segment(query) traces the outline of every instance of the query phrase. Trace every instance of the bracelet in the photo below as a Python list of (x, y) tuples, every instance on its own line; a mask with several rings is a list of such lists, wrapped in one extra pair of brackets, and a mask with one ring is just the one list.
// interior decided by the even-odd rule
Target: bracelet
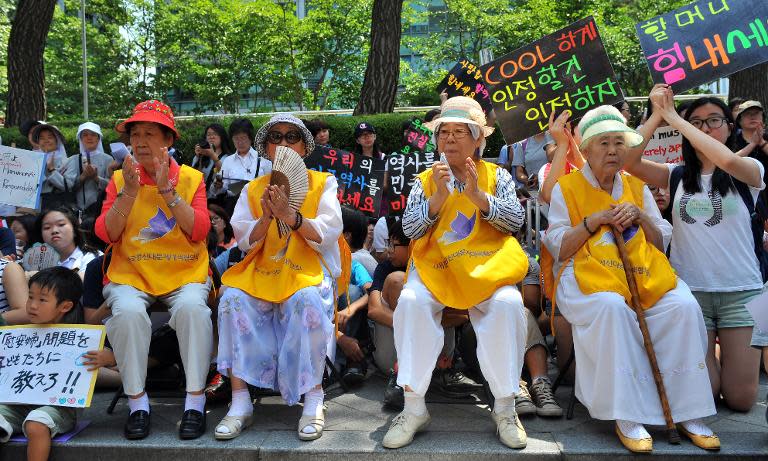
[(587, 224), (587, 217), (584, 217), (583, 220), (583, 225), (585, 229), (586, 229), (589, 234), (594, 234), (595, 231), (590, 230)]
[(127, 216), (121, 211), (113, 204), (113, 206), (109, 209), (114, 211), (117, 213), (122, 216), (122, 217), (127, 219)]
[(181, 196), (177, 194), (175, 198), (171, 203), (170, 203), (166, 205), (170, 208), (174, 208), (175, 207), (182, 201), (182, 197)]
[(172, 192), (176, 191), (175, 190), (174, 186), (171, 185), (168, 189), (159, 189), (158, 187), (158, 193), (162, 195)]
[(296, 211), (296, 220), (295, 224), (290, 228), (294, 231), (298, 231), (303, 223), (303, 218), (302, 214), (298, 211)]
[(136, 199), (136, 196), (132, 196), (126, 193), (123, 187), (118, 194), (118, 197), (125, 196), (132, 199)]

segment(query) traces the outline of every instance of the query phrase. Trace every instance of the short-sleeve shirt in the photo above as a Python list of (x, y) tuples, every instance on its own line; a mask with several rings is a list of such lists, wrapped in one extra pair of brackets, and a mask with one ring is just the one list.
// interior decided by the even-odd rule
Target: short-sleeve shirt
[(406, 267), (396, 267), (389, 261), (384, 261), (378, 265), (374, 274), (372, 284), (368, 291), (369, 293), (372, 291), (383, 291), (384, 283), (386, 279), (391, 273), (399, 271), (405, 271)]
[(368, 272), (362, 264), (356, 261), (352, 261), (351, 268), (351, 275), (350, 284), (357, 286), (363, 291), (365, 284), (372, 283), (372, 279)]
[(549, 133), (545, 133), (541, 141), (538, 140), (534, 137), (529, 138), (525, 141), (517, 143), (513, 146), (514, 156), (512, 162), (512, 166), (524, 166), (529, 175), (537, 174), (541, 167), (548, 162), (544, 147), (548, 144), (554, 142)]

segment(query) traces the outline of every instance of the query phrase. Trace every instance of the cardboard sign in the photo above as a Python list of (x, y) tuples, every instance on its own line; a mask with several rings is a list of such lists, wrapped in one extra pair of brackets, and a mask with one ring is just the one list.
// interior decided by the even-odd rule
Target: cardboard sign
[(435, 148), (434, 142), (432, 140), (433, 131), (425, 126), (422, 121), (418, 119), (414, 119), (410, 124), (408, 128), (404, 133), (403, 144), (405, 145), (401, 148), (399, 153), (406, 155), (415, 152), (434, 152)]
[(339, 193), (339, 199), (341, 203), (354, 207), (370, 217), (378, 217), (383, 195), (386, 160), (358, 156), (351, 171), (342, 174), (340, 185), (344, 188)]
[(395, 153), (387, 157), (388, 178), (387, 187), (388, 185), (387, 198), (389, 205), (389, 214), (394, 215), (401, 215), (405, 208), (408, 197), (416, 175), (432, 167), (432, 164), (436, 161), (434, 153), (429, 152), (427, 153), (417, 153), (406, 155)]
[(327, 172), (332, 174), (341, 182), (341, 177), (342, 173), (349, 172), (353, 166), (355, 154), (331, 147), (317, 146), (310, 155), (304, 159), (307, 168), (321, 172)]
[(0, 402), (14, 404), (51, 405), (82, 408), (90, 406), (97, 374), (86, 370), (83, 355), (90, 350), (98, 350), (103, 348), (106, 327), (99, 325), (60, 325), (30, 325), (7, 327), (0, 327)]
[(486, 115), (493, 107), (489, 92), (479, 67), (463, 56), (453, 67), (437, 87), (438, 93), (446, 92), (449, 98), (456, 96), (466, 96), (475, 99), (481, 106)]
[(508, 145), (547, 130), (549, 115), (553, 112), (558, 114), (567, 109), (573, 113), (570, 120), (577, 120), (587, 111), (597, 106), (617, 103), (624, 98), (597, 29), (594, 19), (589, 16), (481, 67), (484, 78), (489, 87), (497, 120)]
[(41, 185), (44, 178), (44, 171), (46, 164), (46, 153), (24, 150), (0, 145), (0, 203), (20, 207), (40, 209), (40, 197)]
[(643, 158), (659, 163), (677, 163), (682, 161), (682, 136), (677, 129), (675, 129), (670, 126), (656, 128), (643, 153)]
[(636, 31), (654, 83), (668, 83), (676, 93), (690, 89), (768, 60), (768, 0), (700, 0), (665, 14), (636, 24)]

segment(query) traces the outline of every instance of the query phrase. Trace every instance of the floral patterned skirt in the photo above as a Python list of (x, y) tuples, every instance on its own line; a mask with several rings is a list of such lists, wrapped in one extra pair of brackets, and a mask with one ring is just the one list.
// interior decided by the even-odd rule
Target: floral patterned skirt
[(256, 387), (278, 390), (289, 405), (295, 405), (302, 395), (322, 382), (326, 355), (331, 357), (335, 347), (333, 318), (334, 312), (334, 279), (327, 274), (319, 285), (301, 289), (282, 303), (272, 303), (251, 296), (240, 289), (227, 287), (220, 301), (218, 311), (218, 330), (219, 336), (217, 366), (219, 372), (228, 376), (230, 368), (233, 375)]

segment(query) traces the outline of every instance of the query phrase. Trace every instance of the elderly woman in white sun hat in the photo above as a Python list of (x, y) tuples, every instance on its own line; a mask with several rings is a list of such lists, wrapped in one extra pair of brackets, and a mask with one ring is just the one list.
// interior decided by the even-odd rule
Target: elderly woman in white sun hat
[(436, 361), (445, 341), (441, 320), (445, 306), (467, 310), (478, 341), (477, 354), (481, 369), (495, 397), (493, 416), (501, 442), (512, 448), (523, 448), (528, 439), (515, 411), (514, 396), (518, 391), (526, 340), (526, 317), (521, 295), (514, 285), (524, 279), (529, 261), (514, 236), (523, 223), (524, 211), (516, 196), (512, 178), (506, 170), (481, 160), (486, 137), (493, 133), (478, 102), (466, 97), (453, 97), (442, 105), (440, 118), (433, 121), (436, 145), (446, 158), (418, 176), (410, 193), (403, 219), (404, 233), (412, 239), (413, 249), (405, 283), (393, 319), (395, 343), (398, 357), (398, 384), (405, 389), (405, 410), (395, 418), (383, 441), (385, 448), (398, 448), (410, 444), (416, 432), (426, 427), (430, 420), (424, 399)]
[(701, 311), (688, 286), (676, 276), (664, 254), (671, 235), (671, 225), (662, 218), (651, 193), (641, 180), (621, 171), (629, 149), (642, 144), (642, 136), (627, 126), (624, 118), (614, 106), (601, 106), (588, 112), (580, 121), (581, 150), (587, 161), (583, 168), (560, 178), (552, 193), (549, 215), (549, 227), (544, 242), (555, 260), (557, 306), (572, 327), (576, 361), (576, 395), (595, 419), (616, 420), (616, 432), (622, 444), (633, 453), (652, 451), (652, 439), (642, 424), (663, 425), (665, 420), (635, 312), (628, 306), (631, 298), (622, 261), (610, 226), (622, 233), (637, 282), (639, 295), (664, 382), (673, 418), (682, 432), (698, 446), (708, 449), (719, 449), (719, 439), (699, 419), (716, 413), (705, 360), (707, 336)]

